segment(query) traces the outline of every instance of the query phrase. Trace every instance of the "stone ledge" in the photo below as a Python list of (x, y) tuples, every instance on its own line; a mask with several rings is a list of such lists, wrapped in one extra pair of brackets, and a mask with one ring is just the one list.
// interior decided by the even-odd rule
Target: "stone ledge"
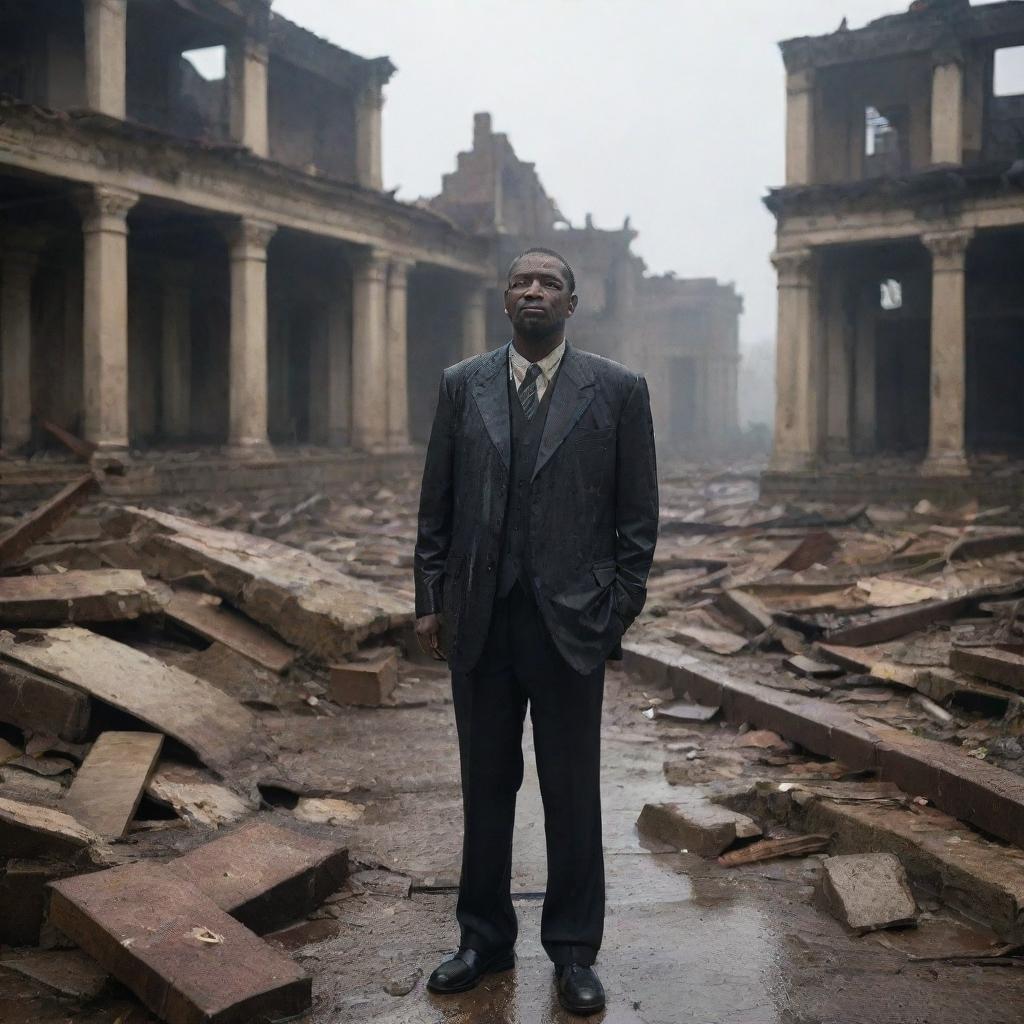
[(724, 718), (736, 724), (744, 722), (776, 732), (813, 753), (839, 761), (856, 770), (875, 769), (883, 780), (892, 781), (911, 795), (925, 797), (939, 809), (992, 835), (1024, 848), (1024, 778), (968, 757), (956, 748), (894, 729), (869, 728), (859, 723), (850, 712), (825, 702), (730, 678), (726, 672), (671, 645), (660, 643), (624, 643), (624, 669), (636, 673), (653, 686), (670, 687), (679, 697), (685, 693), (698, 702), (721, 707)]

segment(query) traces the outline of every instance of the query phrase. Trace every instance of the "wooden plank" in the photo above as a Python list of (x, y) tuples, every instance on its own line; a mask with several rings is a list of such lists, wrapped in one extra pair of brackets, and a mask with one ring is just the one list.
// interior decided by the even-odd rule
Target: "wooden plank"
[(334, 565), (307, 552), (251, 534), (204, 526), (188, 519), (146, 509), (128, 508), (124, 513), (134, 530), (132, 543), (153, 561), (158, 576), (167, 581), (179, 580), (196, 573), (205, 573), (213, 590), (253, 620), (271, 629), (280, 638), (327, 662), (344, 659), (371, 636), (382, 634), (413, 619), (412, 601), (366, 579), (350, 576)]
[(91, 473), (69, 484), (49, 500), (21, 519), (0, 537), (0, 566), (13, 563), (41, 538), (69, 517), (97, 487), (97, 481)]
[(206, 894), (223, 910), (259, 934), (263, 934), (309, 913), (342, 886), (348, 874), (348, 851), (342, 844), (302, 834), (261, 821), (254, 821), (227, 835), (205, 844), (166, 864), (171, 871)]
[(79, 438), (59, 425), (50, 421), (41, 419), (39, 422), (41, 427), (52, 436), (85, 462), (89, 462), (92, 456), (96, 452), (98, 447), (96, 443)]
[(255, 1020), (287, 1018), (308, 1010), (311, 1004), (311, 981), (293, 962), (225, 913), (208, 897), (163, 866), (150, 862), (143, 862), (59, 881), (51, 885), (50, 921), (139, 998), (146, 1007), (169, 1024), (246, 1024)]
[(24, 732), (53, 734), (68, 742), (81, 742), (88, 735), (91, 707), (88, 695), (56, 681), (32, 672), (20, 666), (0, 660), (0, 721), (16, 726)]
[(56, 858), (73, 855), (97, 841), (99, 837), (66, 813), (41, 806), (0, 798), (0, 856), (20, 858)]
[(951, 651), (949, 661), (950, 667), (956, 670), (1014, 690), (1024, 692), (1024, 657), (996, 648), (955, 648)]
[(950, 549), (947, 556), (949, 561), (981, 559), (1024, 550), (1024, 530), (1008, 530), (1000, 533), (968, 536), (956, 542)]
[(135, 570), (112, 569), (73, 571), (43, 575), (0, 577), (0, 623), (7, 625), (37, 624), (42, 625), (82, 622), (104, 622), (134, 620), (140, 616), (160, 612), (160, 604), (155, 593), (141, 573)]
[(165, 608), (166, 615), (174, 621), (211, 642), (219, 642), (259, 665), (278, 673), (284, 673), (295, 661), (298, 652), (276, 638), (266, 630), (232, 609), (221, 607), (211, 601), (210, 596), (195, 591), (176, 589)]
[(62, 809), (105, 838), (122, 838), (135, 814), (162, 747), (163, 736), (157, 733), (137, 732), (104, 732), (97, 739), (79, 770), (63, 801)]
[(205, 681), (118, 642), (76, 626), (53, 629), (24, 631), (18, 634), (0, 634), (0, 656), (46, 674), (114, 706), (183, 744), (210, 766), (222, 768), (236, 761), (249, 748), (257, 719), (246, 708)]
[(736, 850), (725, 853), (718, 857), (718, 863), (725, 867), (732, 867), (785, 857), (804, 856), (826, 850), (830, 844), (832, 837), (824, 835), (809, 835), (787, 838), (762, 840)]
[(839, 542), (829, 531), (817, 531), (809, 534), (778, 563), (775, 568), (798, 572), (811, 568), (814, 564), (825, 564), (839, 547)]

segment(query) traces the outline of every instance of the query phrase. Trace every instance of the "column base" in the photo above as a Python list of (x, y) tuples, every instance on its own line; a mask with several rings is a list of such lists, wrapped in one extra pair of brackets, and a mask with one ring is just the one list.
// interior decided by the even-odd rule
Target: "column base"
[(245, 440), (231, 441), (222, 448), (222, 453), (232, 459), (249, 460), (258, 460), (272, 458), (275, 452), (268, 440)]
[(921, 475), (926, 476), (966, 477), (970, 475), (970, 469), (964, 453), (941, 453), (937, 454), (929, 454), (921, 465), (920, 470)]
[(769, 471), (775, 473), (791, 473), (812, 474), (818, 470), (818, 460), (816, 456), (804, 453), (793, 453), (777, 454), (773, 453), (769, 463)]

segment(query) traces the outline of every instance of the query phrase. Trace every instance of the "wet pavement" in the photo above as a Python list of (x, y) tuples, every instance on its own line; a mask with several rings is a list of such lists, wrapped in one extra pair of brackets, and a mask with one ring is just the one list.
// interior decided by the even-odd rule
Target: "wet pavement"
[[(668, 756), (664, 736), (640, 717), (641, 689), (619, 671), (609, 672), (605, 717), (603, 782), (608, 890), (606, 939), (598, 967), (609, 994), (609, 1009), (591, 1020), (608, 1024), (939, 1024), (1007, 1024), (1021, 1020), (1024, 974), (1018, 967), (916, 962), (871, 938), (853, 938), (813, 904), (817, 858), (756, 864), (733, 870), (641, 841), (634, 824), (644, 803), (678, 798), (681, 790), (666, 783), (662, 767)], [(453, 911), (461, 825), (451, 704), (436, 699), (422, 706), (341, 712), (334, 717), (280, 716), (270, 724), (281, 750), (280, 773), (366, 805), (362, 820), (347, 830), (353, 856), (362, 865), (411, 875), (412, 897), (357, 890), (283, 941), (314, 978), (314, 1022), (366, 1021), (375, 1024), (553, 1024), (577, 1020), (558, 1009), (549, 965), (538, 942), (544, 870), (543, 819), (531, 752), (517, 819), (514, 885), (520, 928), (516, 970), (492, 977), (472, 993), (440, 999), (425, 992), (425, 976), (458, 943)], [(117, 989), (84, 1007), (51, 995), (39, 986), (0, 971), (0, 1020), (14, 1024), (72, 1022), (137, 1024), (153, 1019)], [(915, 937), (917, 949), (950, 950), (950, 924), (926, 920)]]

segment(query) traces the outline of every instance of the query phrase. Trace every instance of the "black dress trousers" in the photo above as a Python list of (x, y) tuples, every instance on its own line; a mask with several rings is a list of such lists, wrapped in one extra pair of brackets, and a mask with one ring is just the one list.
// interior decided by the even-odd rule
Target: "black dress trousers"
[(516, 797), (523, 780), (522, 730), (528, 705), (533, 727), (538, 773), (544, 809), (548, 872), (541, 931), (542, 944), (554, 964), (593, 964), (603, 935), (605, 896), (600, 795), (600, 729), (605, 665), (586, 675), (575, 672), (558, 653), (531, 598), (517, 582), (507, 597), (496, 602), (483, 655), (473, 671), (453, 674), (453, 698), (459, 738), (464, 810), (463, 864), (457, 911), (462, 944), (487, 955), (512, 949), (517, 936), (517, 921), (510, 894), (513, 831)]

